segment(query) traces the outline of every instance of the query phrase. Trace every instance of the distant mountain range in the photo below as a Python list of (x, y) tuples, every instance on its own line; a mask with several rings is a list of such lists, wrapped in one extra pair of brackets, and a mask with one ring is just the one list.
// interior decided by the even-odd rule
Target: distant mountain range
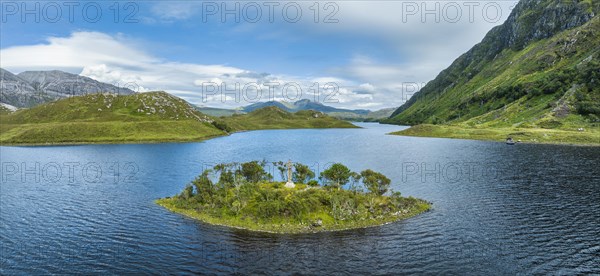
[[(97, 81), (90, 78), (57, 70), (47, 71), (26, 71), (15, 75), (7, 70), (0, 68), (0, 101), (2, 112), (8, 112), (17, 108), (28, 108), (67, 97), (93, 94), (103, 92), (124, 95), (135, 94), (132, 90)], [(216, 117), (229, 116), (236, 114), (246, 114), (267, 107), (276, 107), (287, 112), (295, 113), (299, 111), (310, 110), (324, 113), (335, 118), (360, 121), (373, 121), (389, 117), (396, 108), (390, 108), (374, 111), (363, 109), (342, 109), (305, 99), (294, 102), (269, 101), (256, 103), (236, 109), (227, 109), (208, 107), (197, 107), (197, 110), (205, 114)]]
[(325, 105), (321, 103), (315, 102), (307, 99), (303, 99), (295, 102), (272, 101), (256, 103), (236, 109), (224, 109), (208, 107), (198, 107), (198, 110), (208, 115), (215, 116), (230, 116), (234, 114), (243, 114), (267, 107), (276, 107), (282, 110), (293, 113), (298, 111), (311, 110), (321, 112), (333, 117), (341, 119), (364, 121), (372, 121), (389, 117), (397, 108), (388, 108), (375, 111), (372, 111), (364, 109), (343, 109)]
[(274, 106), (279, 108), (288, 112), (294, 112), (302, 110), (312, 110), (321, 112), (325, 113), (340, 112), (340, 113), (345, 112), (353, 113), (361, 115), (365, 115), (369, 113), (369, 110), (359, 109), (353, 110), (336, 108), (306, 99), (303, 99), (298, 101), (289, 103), (287, 102), (275, 101), (261, 102), (249, 105), (242, 108), (243, 111), (248, 113), (249, 112), (269, 106)]
[(12, 106), (20, 108), (26, 108), (62, 98), (104, 92), (114, 93), (122, 95), (129, 95), (135, 92), (127, 88), (123, 88), (94, 80), (90, 78), (57, 70), (49, 71), (26, 71), (16, 75), (4, 69), (0, 68), (0, 102)]

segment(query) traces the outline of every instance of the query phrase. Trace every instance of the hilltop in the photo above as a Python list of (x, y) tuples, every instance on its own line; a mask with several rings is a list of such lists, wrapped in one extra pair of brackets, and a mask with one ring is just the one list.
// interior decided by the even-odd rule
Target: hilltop
[(600, 47), (600, 16), (600, 4), (596, 1), (523, 0), (515, 8), (505, 23), (491, 30), (480, 43), (454, 61), (451, 65), (425, 86), (406, 103), (395, 111), (385, 123), (413, 125), (426, 124), (398, 133), (406, 135), (483, 139), (499, 140), (509, 136), (529, 142), (600, 144)]
[(128, 95), (119, 95), (108, 93), (104, 93), (88, 95), (59, 100), (27, 109), (22, 109), (2, 117), (0, 140), (3, 144), (24, 144), (89, 143), (148, 142), (171, 141), (194, 141), (227, 134), (222, 130), (216, 127), (213, 119), (197, 111), (193, 107), (183, 100), (164, 92), (150, 92)]

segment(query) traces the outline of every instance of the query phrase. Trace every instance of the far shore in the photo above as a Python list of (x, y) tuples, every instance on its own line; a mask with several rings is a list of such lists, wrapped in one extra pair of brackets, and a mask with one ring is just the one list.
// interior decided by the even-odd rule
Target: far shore
[[(216, 138), (225, 137), (233, 134), (253, 131), (266, 130), (283, 130), (306, 129), (354, 129), (352, 128), (339, 128), (336, 127), (332, 128), (269, 128), (261, 129), (239, 130), (229, 133), (224, 133), (221, 135), (206, 136), (195, 139), (183, 138), (185, 139), (158, 139), (146, 140), (142, 139), (138, 140), (133, 139), (129, 140), (128, 139), (122, 140), (109, 140), (87, 141), (59, 142), (14, 143), (0, 142), (0, 146), (24, 147), (61, 146), (90, 145), (103, 145), (126, 144), (151, 144), (174, 143), (193, 143), (207, 141)], [(362, 128), (357, 126), (354, 128)]]
[(586, 129), (582, 131), (574, 131), (555, 129), (531, 128), (467, 128), (459, 126), (449, 125), (437, 125), (424, 124), (420, 125), (416, 125), (404, 130), (390, 133), (392, 135), (420, 137), (444, 138), (504, 142), (509, 137), (520, 143), (535, 144), (548, 144), (565, 145), (588, 146), (600, 146), (600, 129)]

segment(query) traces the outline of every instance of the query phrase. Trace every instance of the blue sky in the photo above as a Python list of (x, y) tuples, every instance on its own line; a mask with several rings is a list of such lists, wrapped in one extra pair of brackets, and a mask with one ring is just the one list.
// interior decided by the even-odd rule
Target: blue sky
[[(287, 17), (283, 12), (284, 1), (274, 8), (272, 18), (268, 17), (269, 7), (263, 2), (152, 1), (140, 2), (82, 2), (73, 8), (72, 23), (66, 2), (30, 2), (2, 2), (2, 26), (0, 34), (0, 66), (15, 73), (27, 70), (43, 70), (60, 69), (115, 84), (134, 83), (140, 91), (165, 90), (196, 104), (223, 107), (234, 107), (248, 104), (249, 99), (235, 99), (217, 94), (202, 94), (203, 84), (209, 83), (231, 87), (253, 83), (276, 82), (282, 84), (275, 90), (275, 99), (295, 100), (276, 91), (285, 83), (298, 83), (303, 90), (302, 98), (316, 99), (309, 88), (316, 83), (321, 87), (330, 82), (338, 86), (340, 90), (324, 104), (342, 107), (374, 109), (399, 106), (417, 89), (434, 77), (457, 57), (483, 38), (487, 31), (503, 22), (516, 1), (483, 2), (444, 2), (358, 1), (318, 2), (319, 14), (315, 23), (315, 1), (289, 3)], [(237, 2), (240, 21), (236, 22), (231, 14), (223, 16), (222, 7), (234, 9)], [(303, 13), (297, 22), (291, 22), (297, 9)], [(39, 18), (37, 23), (34, 14), (23, 14), (24, 9), (33, 10)], [(329, 19), (337, 22), (323, 23), (327, 14), (333, 14)], [(261, 9), (262, 17), (255, 19), (257, 7)], [(101, 10), (102, 16), (96, 16), (95, 10)], [(213, 15), (211, 8), (217, 8)]]

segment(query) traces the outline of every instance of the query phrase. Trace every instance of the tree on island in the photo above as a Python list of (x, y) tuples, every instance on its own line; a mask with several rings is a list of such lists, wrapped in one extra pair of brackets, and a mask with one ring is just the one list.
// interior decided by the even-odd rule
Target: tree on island
[(234, 186), (235, 178), (234, 173), (231, 168), (232, 168), (234, 164), (226, 164), (222, 163), (224, 164), (219, 164), (214, 167), (215, 172), (219, 174), (219, 178), (217, 183), (222, 187), (225, 188), (230, 188)]
[(385, 194), (388, 190), (391, 182), (391, 180), (384, 175), (378, 172), (376, 172), (370, 169), (368, 169), (361, 172), (362, 179), (363, 183), (368, 190), (372, 193), (377, 195), (381, 195)]
[(242, 163), (240, 167), (238, 172), (249, 182), (255, 183), (263, 180), (267, 180), (273, 177), (264, 170), (265, 162), (252, 161), (250, 162)]
[(285, 163), (281, 161), (277, 161), (279, 162), (272, 162), (273, 166), (277, 168), (280, 174), (281, 179), (283, 179), (285, 178), (285, 174), (287, 170)]
[(214, 185), (209, 176), (211, 172), (213, 171), (209, 169), (207, 170), (206, 170), (192, 182), (192, 185), (196, 188), (196, 192), (199, 197), (204, 201), (207, 201), (214, 195), (215, 191)]
[(321, 177), (327, 184), (332, 186), (338, 189), (349, 182), (351, 176), (353, 175), (351, 170), (344, 165), (340, 163), (335, 163), (329, 168), (321, 173)]
[(299, 163), (294, 163), (293, 182), (298, 183), (307, 183), (312, 179), (315, 177), (315, 173), (306, 165)]

